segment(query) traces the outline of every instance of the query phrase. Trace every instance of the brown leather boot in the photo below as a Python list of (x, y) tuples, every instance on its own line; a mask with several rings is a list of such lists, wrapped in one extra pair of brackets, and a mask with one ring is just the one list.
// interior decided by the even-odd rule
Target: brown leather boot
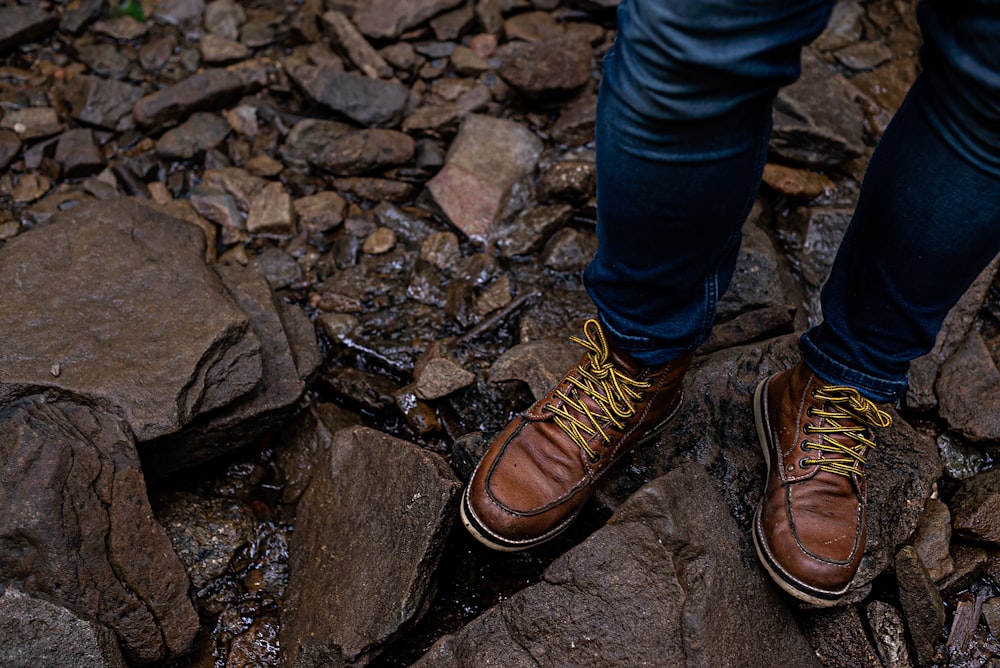
[(869, 449), (875, 446), (870, 428), (890, 426), (892, 418), (853, 388), (826, 384), (801, 361), (795, 368), (777, 374), (759, 384), (753, 397), (757, 431), (768, 467), (766, 486), (755, 516), (753, 536), (757, 554), (770, 576), (788, 593), (801, 600), (823, 607), (834, 605), (844, 596), (859, 566), (865, 549), (866, 526), (864, 462)]
[(643, 367), (613, 346), (606, 338), (597, 320), (589, 320), (584, 327), (585, 339), (571, 338), (587, 350), (576, 367), (571, 369), (558, 385), (500, 432), (480, 462), (464, 494), (461, 509), (463, 523), (475, 538), (489, 547), (507, 552), (529, 548), (555, 537), (572, 523), (592, 494), (595, 485), (613, 463), (633, 447), (656, 436), (676, 410), (681, 400), (681, 379), (694, 354), (689, 353), (661, 367)]

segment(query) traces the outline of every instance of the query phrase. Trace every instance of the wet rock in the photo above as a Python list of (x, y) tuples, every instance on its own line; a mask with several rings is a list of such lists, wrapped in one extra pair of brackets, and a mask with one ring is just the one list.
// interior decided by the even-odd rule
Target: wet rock
[(892, 605), (876, 599), (866, 607), (866, 617), (877, 647), (879, 656), (885, 668), (909, 668), (913, 665), (910, 659), (903, 620), (899, 612)]
[(31, 43), (44, 37), (58, 27), (59, 19), (56, 15), (37, 6), (28, 5), (24, 6), (6, 6), (0, 9), (0, 53), (5, 53), (25, 44)]
[(490, 236), (501, 257), (509, 258), (527, 254), (540, 250), (553, 233), (564, 227), (573, 214), (573, 207), (567, 204), (533, 206), (526, 209), (507, 222), (496, 225), (491, 231)]
[(510, 86), (526, 97), (535, 98), (564, 95), (582, 87), (590, 81), (593, 53), (588, 43), (575, 36), (571, 35), (541, 43), (512, 42), (497, 51), (502, 61), (498, 73)]
[(245, 89), (245, 84), (237, 74), (224, 69), (208, 69), (190, 76), (173, 85), (145, 96), (135, 102), (132, 111), (135, 120), (139, 125), (147, 127), (156, 126), (183, 120), (196, 111), (213, 111), (225, 106), (241, 96)]
[[(250, 317), (252, 330), (260, 342), (261, 380), (251, 392), (231, 403), (193, 421), (180, 433), (140, 446), (144, 466), (151, 477), (160, 477), (186, 467), (203, 462), (248, 444), (260, 435), (274, 430), (286, 417), (305, 389), (305, 380), (313, 373), (319, 357), (314, 330), (291, 329), (288, 318), (263, 277), (252, 268), (235, 265), (218, 265), (216, 269), (237, 306)], [(311, 357), (317, 361), (300, 364), (296, 357), (296, 347), (302, 362)]]
[(381, 178), (362, 177), (334, 178), (332, 185), (337, 191), (371, 202), (406, 202), (411, 201), (416, 189), (414, 185), (407, 182)]
[(310, 157), (310, 162), (316, 166), (340, 176), (358, 175), (410, 162), (413, 158), (415, 150), (415, 141), (403, 132), (385, 129), (367, 129), (348, 132), (334, 139), (323, 149)]
[(269, 182), (254, 195), (250, 202), (246, 226), (247, 231), (253, 234), (273, 234), (283, 236), (292, 236), (295, 231), (293, 206), (291, 197), (281, 182)]
[(987, 574), (988, 560), (987, 550), (977, 545), (972, 545), (956, 541), (951, 547), (952, 559), (954, 566), (953, 572), (945, 578), (936, 584), (943, 597), (954, 597), (973, 586), (976, 580)]
[(853, 0), (847, 0), (835, 4), (830, 18), (824, 31), (814, 42), (814, 46), (821, 51), (832, 51), (858, 42), (862, 35), (862, 26), (861, 22), (865, 12), (860, 3)]
[(55, 155), (55, 159), (62, 167), (62, 172), (65, 178), (76, 178), (93, 174), (98, 172), (105, 166), (104, 158), (101, 152), (95, 144), (92, 129), (75, 129), (65, 132), (60, 136)]
[(285, 427), (279, 436), (276, 447), (277, 461), (284, 475), (285, 485), (282, 491), (282, 502), (291, 505), (297, 503), (302, 494), (308, 487), (313, 475), (319, 468), (317, 461), (329, 461), (329, 451), (335, 434), (345, 429), (360, 425), (361, 417), (357, 414), (331, 403), (317, 403), (298, 414)]
[(917, 410), (927, 410), (935, 407), (938, 401), (933, 389), (942, 364), (953, 354), (965, 338), (981, 310), (1000, 263), (1000, 257), (993, 260), (981, 273), (957, 303), (948, 313), (937, 336), (934, 347), (929, 353), (913, 361), (910, 366), (907, 391), (905, 397), (907, 407)]
[(82, 617), (67, 609), (42, 598), (30, 596), (13, 587), (7, 587), (0, 598), (0, 663), (7, 668), (37, 668), (41, 666), (86, 666), (96, 668), (126, 668), (114, 634), (106, 627)]
[(580, 360), (582, 352), (580, 347), (566, 340), (560, 339), (545, 339), (518, 344), (511, 348), (498, 358), (490, 367), (489, 378), (491, 382), (501, 382), (517, 380), (527, 383), (536, 401), (544, 395)]
[(399, 123), (409, 96), (409, 90), (401, 84), (372, 78), (352, 72), (345, 72), (326, 65), (314, 66), (302, 65), (291, 69), (289, 74), (310, 98), (319, 103), (363, 126), (379, 126), (392, 127)]
[(431, 360), (424, 366), (416, 380), (414, 392), (418, 398), (427, 401), (437, 399), (448, 395), (471, 384), (475, 381), (476, 376), (448, 358), (438, 357)]
[(539, 201), (547, 203), (556, 201), (560, 202), (581, 203), (595, 194), (596, 178), (596, 167), (594, 163), (580, 160), (566, 160), (557, 163), (540, 175), (537, 187), (537, 194)]
[(910, 546), (905, 546), (896, 554), (896, 576), (899, 587), (899, 600), (906, 623), (916, 654), (917, 665), (926, 666), (935, 664), (935, 645), (943, 630), (945, 621), (945, 611), (942, 599), (916, 549)]
[(485, 241), (497, 216), (502, 210), (514, 184), (535, 169), (542, 147), (542, 141), (521, 125), (512, 121), (475, 114), (466, 117), (450, 149), (447, 163), (427, 185), (429, 192), (451, 222), (472, 240)]
[(483, 665), (500, 656), (506, 665), (698, 665), (752, 665), (767, 655), (772, 665), (803, 666), (820, 665), (777, 592), (755, 563), (745, 535), (733, 520), (704, 469), (691, 462), (649, 484), (622, 505), (606, 526), (556, 560), (542, 575), (542, 581), (509, 597), (455, 634), (442, 638), (414, 665), (418, 667)]
[(996, 545), (1000, 544), (1000, 469), (992, 469), (962, 482), (949, 504), (952, 514), (954, 531), (958, 534), (975, 540)]
[(454, 8), (461, 4), (463, 0), (406, 0), (402, 2), (395, 0), (372, 0), (358, 5), (353, 15), (354, 22), (361, 33), (374, 40), (389, 40), (397, 38), (404, 32), (443, 12)]
[(156, 151), (163, 158), (170, 160), (188, 160), (209, 149), (218, 146), (228, 135), (230, 131), (230, 125), (223, 117), (215, 113), (203, 112), (196, 112), (180, 125), (165, 132), (156, 144)]
[(556, 271), (565, 272), (579, 272), (586, 268), (597, 249), (597, 241), (596, 234), (568, 227), (564, 227), (556, 232), (546, 244), (541, 254), (542, 261), (545, 266)]
[(333, 10), (323, 14), (322, 18), (324, 26), (331, 36), (331, 41), (355, 66), (359, 70), (369, 77), (376, 78), (388, 78), (392, 76), (392, 69), (343, 13)]
[(708, 340), (698, 348), (699, 352), (705, 354), (758, 341), (762, 341), (793, 332), (796, 310), (794, 306), (786, 304), (750, 310), (724, 322), (715, 325)]
[(859, 155), (864, 151), (863, 133), (863, 121), (860, 109), (854, 101), (855, 89), (824, 63), (820, 61), (808, 49), (803, 51), (802, 76), (797, 82), (781, 90), (775, 102), (774, 125), (770, 146), (773, 154), (789, 162), (815, 167), (835, 167)]
[(525, 12), (513, 15), (504, 22), (504, 31), (508, 40), (522, 40), (528, 42), (542, 42), (562, 36), (565, 31), (549, 11), (535, 11), (533, 12)]
[(147, 500), (143, 476), (127, 424), (107, 412), (35, 395), (9, 405), (0, 412), (0, 459), (3, 463), (0, 538), (5, 547), (4, 581), (41, 594), (56, 602), (83, 613), (116, 631), (129, 660), (145, 664), (187, 651), (198, 630), (198, 618), (187, 594), (189, 582), (162, 528), (155, 521)]
[(59, 119), (56, 109), (49, 107), (29, 107), (22, 109), (14, 109), (6, 112), (0, 122), (0, 126), (13, 131), (21, 141), (28, 141), (57, 134), (64, 129)]
[(367, 664), (392, 636), (418, 619), (429, 602), (432, 575), (456, 513), (460, 485), (442, 458), (411, 444), (366, 428), (357, 427), (336, 432), (326, 457), (318, 461), (311, 481), (298, 505), (296, 527), (290, 547), (288, 591), (282, 618), (281, 641), (283, 665), (306, 666)]
[(798, 271), (806, 285), (808, 291), (816, 295), (830, 273), (838, 249), (854, 212), (849, 208), (820, 206), (805, 208), (800, 215), (789, 218), (790, 230), (779, 229), (778, 233), (791, 263)]
[[(360, 409), (377, 413), (395, 404), (395, 395), (400, 389), (397, 384), (381, 376), (350, 368), (343, 368), (322, 375), (322, 380), (327, 387), (335, 393), (349, 400)], [(335, 341), (348, 338), (357, 324), (357, 319), (352, 316), (345, 317), (341, 314), (330, 314), (322, 316), (320, 323), (326, 333)]]
[(864, 111), (874, 135), (878, 137), (884, 132), (895, 112), (901, 104), (907, 92), (917, 76), (918, 67), (916, 58), (895, 59), (871, 72), (864, 72), (852, 78), (851, 82), (860, 92), (865, 103)]
[(205, 498), (189, 493), (179, 492), (157, 499), (154, 504), (154, 512), (169, 538), (189, 577), (194, 592), (200, 591), (226, 570), (237, 551), (249, 544), (255, 524), (252, 511), (238, 501), (219, 498)]
[[(688, 372), (684, 384), (684, 401), (656, 448), (639, 448), (610, 473), (597, 501), (613, 508), (643, 483), (670, 470), (685, 461), (697, 461), (708, 467), (717, 478), (732, 514), (748, 534), (763, 484), (763, 471), (750, 398), (759, 381), (780, 370), (791, 367), (798, 359), (795, 335), (746, 346), (722, 351), (700, 359)], [(930, 489), (942, 471), (933, 440), (917, 432), (896, 415), (892, 426), (877, 434), (878, 446), (869, 454), (868, 503), (880, 512), (868, 514), (866, 555), (846, 599), (850, 603), (864, 598), (876, 577), (890, 567), (897, 549), (912, 536)]]
[(475, 77), (489, 70), (491, 66), (489, 62), (477, 54), (467, 47), (457, 45), (449, 57), (452, 66), (457, 73), (464, 76), (470, 76)]
[(987, 624), (991, 634), (996, 637), (1000, 637), (1000, 597), (993, 597), (985, 600), (982, 609), (983, 617)]
[(132, 127), (134, 123), (130, 115), (133, 106), (144, 94), (144, 88), (129, 83), (88, 75), (77, 75), (66, 84), (64, 96), (72, 118), (110, 130), (122, 131)]
[(858, 608), (854, 606), (830, 609), (804, 614), (804, 631), (818, 659), (824, 667), (859, 668), (884, 668), (877, 651), (869, 641)]
[(78, 47), (79, 57), (95, 74), (113, 79), (120, 79), (125, 76), (132, 63), (132, 59), (124, 52), (118, 44), (104, 43), (84, 45)]
[[(226, 405), (256, 387), (261, 375), (261, 347), (245, 314), (234, 304), (218, 277), (203, 261), (204, 239), (198, 228), (127, 200), (85, 203), (54, 216), (52, 225), (40, 226), (7, 242), (0, 252), (0, 283), (12, 287), (4, 293), (7, 306), (24, 315), (16, 321), (0, 321), (0, 336), (7, 344), (0, 349), (0, 404), (45, 389), (89, 403), (111, 406), (125, 416), (137, 440), (147, 440), (175, 432), (198, 415)], [(56, 377), (49, 372), (55, 366), (60, 370)], [(75, 304), (73, 310), (61, 307), (65, 303)]]
[(935, 389), (940, 403), (940, 414), (952, 429), (972, 441), (994, 441), (1000, 438), (1000, 373), (980, 333), (973, 329), (941, 367)]
[(916, 531), (911, 541), (932, 579), (936, 582), (951, 574), (954, 570), (954, 565), (949, 551), (951, 540), (951, 516), (947, 506), (939, 500), (931, 498), (927, 500)]
[(50, 189), (52, 183), (50, 179), (46, 176), (33, 173), (27, 173), (21, 177), (15, 186), (11, 194), (12, 200), (16, 203), (29, 203), (38, 199)]

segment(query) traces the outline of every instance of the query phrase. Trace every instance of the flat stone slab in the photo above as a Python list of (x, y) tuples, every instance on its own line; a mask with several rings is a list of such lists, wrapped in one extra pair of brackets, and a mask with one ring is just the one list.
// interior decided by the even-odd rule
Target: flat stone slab
[(175, 432), (195, 417), (230, 403), (254, 389), (262, 378), (261, 345), (246, 314), (235, 303), (216, 273), (203, 260), (205, 239), (196, 227), (128, 200), (84, 203), (13, 239), (0, 250), (0, 284), (3, 294), (0, 312), (0, 406), (32, 393), (48, 392), (121, 413), (140, 442)]

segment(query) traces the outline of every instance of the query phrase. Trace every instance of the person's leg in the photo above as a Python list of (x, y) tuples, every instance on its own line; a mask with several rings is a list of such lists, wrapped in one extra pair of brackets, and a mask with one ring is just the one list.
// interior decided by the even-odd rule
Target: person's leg
[(949, 310), (1000, 249), (1000, 2), (948, 2), (925, 2), (919, 9), (925, 44), (921, 57), (925, 70), (890, 125), (871, 159), (853, 220), (844, 239), (822, 295), (824, 321), (803, 336), (800, 347), (808, 364), (828, 382), (855, 386), (875, 402), (895, 401), (904, 388), (910, 361), (930, 350)]
[(619, 10), (619, 37), (607, 56), (597, 112), (598, 252), (585, 273), (585, 282), (606, 333), (637, 360), (649, 365), (661, 364), (699, 345), (707, 336), (714, 320), (716, 301), (731, 279), (740, 240), (739, 230), (757, 194), (769, 139), (773, 98), (779, 87), (793, 81), (799, 75), (801, 46), (821, 32), (831, 11), (831, 1), (757, 3), (751, 12), (740, 2), (624, 1)]
[(735, 0), (625, 0), (619, 10), (619, 34), (613, 53), (608, 56), (600, 95), (598, 126), (598, 254), (585, 276), (602, 322), (589, 321), (580, 342), (587, 352), (551, 392), (511, 422), (493, 441), (473, 475), (460, 507), (464, 524), (482, 543), (500, 550), (522, 550), (554, 537), (572, 522), (612, 464), (633, 447), (657, 433), (679, 404), (682, 375), (714, 318), (715, 300), (731, 277), (739, 240), (738, 230), (756, 194), (766, 150), (772, 101), (777, 88), (798, 76), (801, 46), (822, 30), (833, 0), (755, 2), (752, 12)]
[(768, 479), (754, 522), (754, 543), (763, 565), (778, 584), (794, 596), (819, 605), (836, 604), (848, 590), (865, 549), (865, 459), (874, 442), (871, 428), (887, 426), (892, 420), (872, 402), (893, 401), (903, 389), (910, 360), (930, 350), (946, 313), (1000, 249), (1000, 0), (923, 2), (919, 10), (925, 41), (922, 57), (925, 68), (873, 154), (854, 216), (822, 294), (824, 322), (806, 333), (799, 342), (805, 363), (762, 382), (753, 398), (758, 433), (768, 464)]

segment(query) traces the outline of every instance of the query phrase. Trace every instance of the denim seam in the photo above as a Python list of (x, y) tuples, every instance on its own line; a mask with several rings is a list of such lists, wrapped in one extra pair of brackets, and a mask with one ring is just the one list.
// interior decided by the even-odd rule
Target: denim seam
[(808, 332), (799, 339), (799, 347), (806, 364), (827, 382), (852, 386), (857, 388), (861, 393), (880, 403), (895, 403), (906, 387), (907, 383), (906, 379), (898, 380), (889, 380), (876, 377), (849, 367), (831, 357), (818, 348), (808, 337)]

